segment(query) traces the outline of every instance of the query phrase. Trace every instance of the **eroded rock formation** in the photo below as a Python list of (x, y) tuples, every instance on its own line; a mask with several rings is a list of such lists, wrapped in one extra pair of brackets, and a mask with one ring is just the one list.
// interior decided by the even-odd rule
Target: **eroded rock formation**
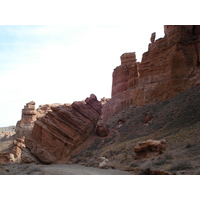
[(26, 136), (25, 143), (28, 148), (34, 156), (42, 162), (47, 164), (54, 163), (65, 163), (68, 159), (68, 155), (80, 144), (85, 140), (95, 131), (97, 123), (101, 114), (101, 109), (102, 107), (101, 102), (98, 101), (95, 95), (92, 95), (84, 101), (75, 102), (71, 105), (63, 105), (55, 107), (52, 107), (52, 111), (50, 111), (44, 116), (35, 121), (34, 127), (32, 133)]
[(3, 153), (5, 152), (1, 153), (0, 151), (0, 164), (5, 163), (10, 163), (14, 162), (14, 155), (10, 153), (7, 152)]
[(140, 106), (147, 104), (162, 101), (171, 98), (196, 84), (200, 84), (200, 26), (186, 25), (188, 26), (171, 25), (173, 26), (164, 26), (165, 37), (155, 41), (152, 37), (148, 51), (143, 54), (142, 61), (140, 64), (136, 62), (135, 53), (123, 54), (121, 57), (121, 65), (114, 70), (113, 74), (112, 97), (103, 107), (103, 116), (104, 120), (108, 120), (114, 115), (129, 105)]
[(139, 63), (136, 62), (136, 57), (135, 53), (125, 53), (120, 57), (121, 59), (121, 65), (115, 69), (114, 70), (113, 74), (112, 93), (112, 97), (125, 91), (137, 85), (138, 83), (138, 71)]
[[(36, 102), (32, 101), (28, 103), (27, 103), (22, 110), (22, 116), (21, 120), (17, 122), (15, 132), (16, 130), (16, 133), (17, 137), (21, 137), (31, 133), (34, 125), (34, 123), (37, 119), (38, 118), (42, 117), (48, 112), (52, 110), (52, 107), (55, 107), (62, 104), (57, 103), (51, 104), (39, 105), (39, 108), (37, 109), (35, 109), (35, 103)], [(68, 104), (67, 104), (65, 105), (70, 105)]]
[(17, 137), (21, 137), (31, 133), (34, 123), (36, 119), (36, 116), (35, 103), (36, 102), (32, 101), (28, 103), (24, 106), (24, 109), (22, 109), (22, 116), (21, 120), (17, 122), (15, 131), (17, 135)]
[(22, 138), (16, 138), (13, 142), (14, 147), (12, 148), (10, 152), (3, 152), (1, 153), (0, 151), (0, 163), (9, 163), (18, 162), (18, 164), (21, 160), (22, 149), (25, 147), (24, 141), (25, 139), (24, 135)]
[(134, 151), (136, 154), (135, 159), (151, 158), (163, 153), (163, 152), (166, 148), (166, 141), (164, 140), (146, 140), (148, 141), (144, 141), (139, 143), (134, 147)]
[(25, 147), (25, 138), (24, 136), (21, 138), (17, 138), (13, 141), (14, 147), (10, 153), (12, 153), (14, 155), (15, 161), (16, 161), (20, 162), (21, 160), (22, 149)]

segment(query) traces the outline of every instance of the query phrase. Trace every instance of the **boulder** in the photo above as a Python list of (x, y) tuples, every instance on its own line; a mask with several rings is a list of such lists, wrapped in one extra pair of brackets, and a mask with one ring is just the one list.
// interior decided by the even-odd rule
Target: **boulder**
[(12, 153), (6, 153), (8, 152), (2, 153), (0, 151), (0, 163), (11, 163), (15, 161), (14, 156)]
[(101, 119), (97, 124), (97, 130), (96, 131), (97, 135), (99, 135), (101, 137), (106, 137), (108, 135), (109, 131), (107, 127), (105, 125)]
[(153, 119), (153, 115), (152, 114), (148, 112), (149, 113), (145, 113), (143, 119), (143, 123), (145, 124), (150, 123), (151, 119)]
[(104, 157), (100, 157), (99, 160), (99, 168), (108, 168), (108, 164), (109, 160), (108, 159)]
[(163, 140), (149, 140), (141, 142), (140, 142), (134, 147), (134, 151), (136, 154), (135, 159), (138, 159), (151, 158), (163, 153), (163, 152), (166, 148), (166, 142), (163, 138)]

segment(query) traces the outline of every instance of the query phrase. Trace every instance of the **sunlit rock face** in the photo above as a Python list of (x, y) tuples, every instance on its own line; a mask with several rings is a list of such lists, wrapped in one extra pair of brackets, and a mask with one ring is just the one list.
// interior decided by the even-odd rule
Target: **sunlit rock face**
[(140, 106), (165, 100), (171, 98), (196, 84), (200, 84), (200, 26), (187, 25), (185, 26), (174, 25), (170, 26), (166, 25), (164, 28), (165, 36), (155, 41), (151, 37), (151, 43), (149, 44), (148, 51), (143, 54), (141, 63), (137, 63), (135, 53), (126, 53), (121, 56), (121, 65), (114, 70), (113, 74), (112, 97), (103, 107), (103, 119), (107, 120), (120, 111), (129, 105)]
[(97, 100), (96, 96), (92, 94), (91, 96), (84, 101), (77, 101), (70, 105), (63, 105), (52, 107), (52, 111), (50, 111), (44, 116), (39, 118), (35, 121), (32, 133), (26, 136), (25, 142), (26, 146), (31, 152), (34, 156), (42, 162), (47, 164), (56, 163), (66, 163), (68, 159), (69, 154), (81, 144), (85, 140), (93, 133), (95, 132), (97, 123), (101, 115), (101, 110), (102, 106), (101, 102)]
[(36, 102), (32, 101), (28, 103), (27, 103), (22, 110), (22, 115), (21, 120), (17, 122), (15, 131), (18, 137), (24, 136), (31, 133), (31, 132), (33, 128), (34, 123), (36, 119), (36, 116), (35, 103)]
[[(35, 103), (36, 102), (32, 101), (28, 103), (27, 103), (22, 110), (22, 115), (21, 120), (18, 121), (16, 125), (15, 132), (16, 132), (16, 136), (19, 137), (25, 136), (31, 133), (33, 129), (34, 123), (37, 119), (38, 118), (44, 116), (47, 112), (52, 111), (52, 107), (55, 107), (62, 104), (54, 103), (56, 104), (51, 104), (39, 105), (39, 108), (35, 109)], [(67, 105), (69, 105), (68, 103)]]

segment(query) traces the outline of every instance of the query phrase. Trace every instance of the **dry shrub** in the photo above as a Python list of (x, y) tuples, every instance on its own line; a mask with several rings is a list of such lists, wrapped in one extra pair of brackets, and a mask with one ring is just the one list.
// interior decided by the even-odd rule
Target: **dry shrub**
[(179, 160), (181, 161), (177, 160), (179, 161), (172, 163), (171, 167), (168, 169), (171, 171), (178, 171), (192, 169), (193, 167), (192, 168), (192, 163), (188, 160)]
[(156, 166), (160, 166), (171, 163), (171, 161), (173, 158), (173, 156), (171, 154), (167, 153), (165, 154), (161, 157), (159, 157), (155, 160), (154, 160), (152, 164)]
[(154, 165), (158, 166), (163, 165), (168, 163), (168, 159), (167, 161), (166, 157), (165, 157), (160, 158), (159, 156), (159, 158), (154, 161), (153, 160), (153, 165)]

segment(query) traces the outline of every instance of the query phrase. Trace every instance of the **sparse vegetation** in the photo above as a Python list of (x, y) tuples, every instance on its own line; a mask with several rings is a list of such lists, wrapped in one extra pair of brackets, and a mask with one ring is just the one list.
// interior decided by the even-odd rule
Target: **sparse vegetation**
[(169, 169), (171, 171), (178, 171), (192, 169), (193, 167), (192, 168), (192, 163), (188, 160), (180, 160), (182, 161), (177, 161), (173, 163)]
[[(200, 156), (200, 137), (199, 133), (200, 127), (200, 106), (198, 102), (199, 93), (196, 92), (197, 88), (193, 87), (193, 91), (185, 92), (172, 99), (158, 103), (139, 107), (130, 106), (119, 113), (107, 122), (107, 126), (112, 129), (117, 130), (120, 136), (118, 140), (111, 145), (106, 145), (106, 144), (99, 149), (98, 153), (95, 153), (96, 157), (103, 156), (107, 158), (111, 162), (115, 164), (115, 168), (133, 170), (139, 168), (145, 170), (149, 168), (152, 170), (157, 170), (170, 171), (174, 173), (181, 171), (186, 171), (183, 173), (193, 173), (192, 171), (197, 171), (200, 166), (198, 154)], [(167, 143), (167, 149), (164, 153), (152, 160), (138, 161), (140, 160), (134, 160), (135, 156), (133, 149), (137, 143), (149, 139), (157, 139), (155, 140), (165, 139)], [(147, 126), (142, 124), (143, 116), (145, 112), (151, 112), (154, 116), (152, 123)], [(117, 123), (119, 119), (124, 119), (127, 121), (119, 129)], [(193, 94), (190, 100), (187, 100), (189, 94)], [(191, 101), (195, 105), (191, 106)]]
[(154, 161), (153, 164), (154, 165), (158, 166), (163, 165), (169, 163), (168, 160), (164, 157), (160, 158), (160, 157)]

